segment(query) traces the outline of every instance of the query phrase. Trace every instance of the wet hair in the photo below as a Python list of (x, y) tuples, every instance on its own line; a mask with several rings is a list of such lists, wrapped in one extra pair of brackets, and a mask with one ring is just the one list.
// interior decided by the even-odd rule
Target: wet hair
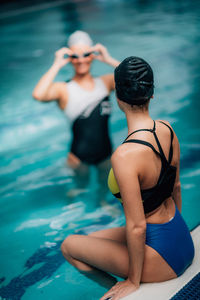
[(131, 105), (137, 105), (139, 106), (145, 104), (149, 101), (153, 94), (154, 90), (154, 81), (152, 68), (150, 66), (146, 61), (141, 58), (133, 56), (130, 56), (123, 60), (115, 70), (114, 74), (115, 82), (116, 94), (119, 100), (123, 101)]

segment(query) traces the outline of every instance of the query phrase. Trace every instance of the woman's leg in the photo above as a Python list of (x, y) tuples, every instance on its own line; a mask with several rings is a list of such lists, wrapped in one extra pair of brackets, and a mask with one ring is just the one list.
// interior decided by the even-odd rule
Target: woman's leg
[(97, 194), (96, 192), (98, 202), (102, 205), (100, 206), (108, 205), (110, 204), (106, 201), (106, 197), (109, 190), (108, 189), (108, 183), (107, 183), (109, 171), (111, 167), (110, 157), (100, 163), (96, 165), (97, 179), (98, 185)]
[[(68, 249), (68, 243), (70, 243), (69, 239), (67, 238), (63, 243), (61, 248), (64, 256), (68, 261), (70, 263), (76, 267), (77, 268), (78, 268), (81, 273), (90, 279), (98, 283), (104, 287), (108, 289), (110, 289), (117, 282), (116, 278), (107, 273), (89, 265), (82, 262), (70, 256), (70, 254), (67, 249)], [(89, 236), (99, 238), (115, 240), (120, 242), (125, 243), (126, 240), (124, 227), (120, 227), (118, 228), (114, 228), (102, 230), (89, 234)]]
[(67, 161), (67, 165), (72, 169), (73, 169), (75, 176), (74, 175), (74, 180), (76, 187), (68, 191), (67, 196), (69, 197), (73, 197), (78, 195), (82, 193), (87, 191), (88, 186), (90, 177), (90, 173), (89, 166), (85, 164), (77, 157), (72, 153), (70, 152), (68, 155)]
[(93, 265), (89, 265), (86, 263), (75, 258), (73, 254), (71, 256), (71, 249), (73, 253), (74, 246), (76, 249), (76, 241), (78, 247), (79, 242), (83, 240), (83, 241), (87, 243), (87, 238), (92, 241), (95, 241), (95, 239), (99, 239), (115, 241), (123, 243), (126, 243), (125, 228), (126, 227), (119, 227), (117, 228), (113, 228), (102, 230), (95, 232), (92, 233), (87, 236), (81, 235), (71, 235), (66, 238), (62, 244), (61, 249), (63, 254), (67, 261), (73, 265), (77, 268), (82, 271), (91, 271), (96, 268), (93, 268)]
[(120, 242), (126, 244), (126, 237), (125, 228), (124, 226), (122, 227), (112, 228), (98, 231), (94, 232), (88, 235), (91, 236), (92, 236), (100, 238), (108, 239)]
[[(98, 269), (106, 272), (110, 272), (117, 276), (126, 277), (128, 270), (128, 258), (127, 249), (125, 243), (124, 235), (125, 229), (120, 227), (121, 228), (109, 229), (94, 233), (88, 236), (80, 235), (72, 235), (66, 238), (61, 247), (63, 255), (67, 260), (71, 264), (81, 271), (92, 271)], [(112, 253), (113, 251), (113, 255), (109, 255)]]
[[(88, 272), (94, 271), (97, 269), (114, 274), (115, 275), (126, 279), (128, 275), (129, 263), (128, 251), (126, 246), (125, 235), (125, 230), (124, 226), (119, 228), (116, 228), (111, 231), (110, 229), (94, 233), (88, 236), (74, 235), (68, 237), (62, 244), (62, 251), (65, 258), (74, 266), (81, 271)], [(168, 280), (176, 277), (175, 273), (163, 258), (152, 248), (146, 245), (145, 246), (145, 253), (142, 277), (142, 282), (156, 282)], [(115, 240), (109, 238), (114, 238), (115, 235)]]
[(99, 182), (104, 185), (106, 181), (107, 184), (107, 180), (109, 169), (110, 171), (111, 165), (110, 158), (107, 158), (107, 159), (103, 161), (97, 165), (97, 174)]

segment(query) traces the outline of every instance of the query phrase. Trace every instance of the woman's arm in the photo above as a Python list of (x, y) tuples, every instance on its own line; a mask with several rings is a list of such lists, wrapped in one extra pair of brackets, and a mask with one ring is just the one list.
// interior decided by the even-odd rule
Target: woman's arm
[(46, 101), (59, 100), (61, 97), (61, 95), (63, 87), (63, 83), (61, 82), (53, 83), (53, 81), (60, 69), (70, 61), (70, 58), (64, 58), (65, 53), (66, 54), (70, 55), (71, 54), (71, 50), (67, 48), (63, 48), (59, 50), (58, 50), (55, 55), (55, 60), (52, 66), (48, 71), (49, 72), (45, 73), (39, 81), (34, 89), (33, 94), (32, 94), (35, 99), (39, 101)]
[(181, 190), (180, 173), (180, 146), (177, 138), (175, 135), (175, 139), (177, 144), (177, 157), (176, 159), (177, 163), (176, 165), (177, 169), (176, 178), (173, 191), (172, 196), (179, 211), (181, 212), (182, 206)]
[(118, 66), (120, 63), (119, 61), (111, 57), (111, 56), (108, 51), (106, 47), (101, 44), (97, 44), (91, 48), (92, 51), (97, 52), (99, 53), (97, 55), (93, 54), (93, 56), (94, 58), (110, 65), (114, 67), (114, 68)]
[(139, 174), (141, 167), (141, 155), (138, 155), (138, 151), (133, 151), (124, 145), (118, 148), (113, 155), (111, 161), (116, 180), (118, 184), (121, 196), (122, 196), (124, 210), (126, 218), (126, 238), (129, 261), (129, 270), (127, 280), (119, 282), (106, 293), (100, 300), (105, 300), (110, 297), (114, 300), (120, 299), (139, 289), (142, 274), (144, 258), (146, 231), (146, 223), (142, 201), (141, 196), (139, 180)]
[(129, 272), (128, 279), (137, 287), (139, 287), (141, 278), (143, 265), (145, 244), (146, 232), (146, 221), (142, 202), (139, 179), (140, 165), (140, 155), (138, 155), (138, 151), (125, 152), (125, 145), (123, 145), (123, 152), (118, 148), (121, 151), (116, 151), (112, 158), (112, 164), (114, 173), (119, 186), (119, 188), (123, 201), (123, 205), (126, 218), (126, 230), (127, 244), (129, 256)]
[[(106, 47), (101, 44), (96, 44), (92, 49), (93, 51), (98, 52), (98, 55), (93, 55), (94, 58), (110, 65), (115, 68), (116, 67), (121, 63), (117, 60), (111, 57), (111, 56), (108, 51)], [(108, 89), (109, 93), (110, 92), (115, 89), (114, 75), (112, 74), (107, 74), (100, 77), (103, 79), (103, 80)]]

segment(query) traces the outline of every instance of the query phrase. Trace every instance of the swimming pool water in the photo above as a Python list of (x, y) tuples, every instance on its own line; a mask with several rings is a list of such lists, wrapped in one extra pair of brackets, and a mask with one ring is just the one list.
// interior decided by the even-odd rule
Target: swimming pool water
[[(73, 30), (81, 29), (89, 32), (95, 41), (106, 45), (112, 56), (120, 60), (130, 55), (143, 56), (153, 67), (155, 74), (155, 97), (151, 105), (151, 114), (154, 119), (165, 119), (171, 122), (180, 141), (181, 149), (181, 173), (183, 208), (183, 215), (190, 229), (198, 225), (200, 220), (200, 193), (198, 187), (200, 180), (200, 124), (199, 120), (200, 104), (199, 100), (200, 64), (199, 54), (200, 50), (200, 1), (130, 1), (116, 0), (108, 1), (95, 1), (54, 1), (42, 3), (38, 1), (28, 5), (24, 2), (4, 5), (0, 14), (1, 30), (1, 48), (0, 65), (1, 73), (0, 116), (0, 234), (1, 238), (0, 249), (0, 298), (5, 299), (21, 299), (25, 300), (40, 299), (98, 299), (107, 290), (83, 276), (65, 262), (60, 251), (60, 244), (67, 235), (74, 232), (86, 233), (100, 229), (121, 225), (124, 221), (123, 212), (120, 205), (109, 193), (102, 200), (98, 195), (98, 184), (95, 177), (95, 169), (92, 170), (90, 183), (85, 192), (72, 198), (67, 196), (67, 192), (73, 184), (73, 173), (65, 166), (66, 156), (71, 138), (69, 124), (55, 103), (38, 103), (31, 98), (32, 91), (39, 78), (52, 64), (55, 51), (65, 45), (68, 36)], [(112, 97), (113, 113), (110, 123), (110, 128), (114, 146), (118, 146), (126, 135), (124, 116), (117, 107), (113, 93)], [(92, 71), (95, 76), (114, 71), (111, 67), (95, 61)], [(62, 69), (55, 80), (68, 80), (72, 75), (72, 69), (67, 66)]]

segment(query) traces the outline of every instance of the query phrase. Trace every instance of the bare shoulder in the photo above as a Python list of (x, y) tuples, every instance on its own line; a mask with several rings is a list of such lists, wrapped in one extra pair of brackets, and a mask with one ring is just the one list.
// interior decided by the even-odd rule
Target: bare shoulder
[[(175, 159), (176, 162), (179, 163), (180, 153), (180, 147), (179, 140), (173, 128), (169, 122), (165, 120), (157, 120), (164, 123), (170, 127), (172, 129), (173, 133), (173, 150), (175, 151), (173, 151)], [(170, 129), (166, 128), (166, 135), (169, 135), (169, 132), (167, 132), (167, 130), (170, 131), (168, 130)]]
[(124, 151), (124, 147), (123, 149), (122, 145), (118, 146), (117, 148), (114, 152), (111, 157), (111, 162), (114, 163), (116, 162), (114, 161), (118, 161), (118, 159), (123, 158), (124, 158), (125, 154)]
[(99, 77), (102, 79), (108, 90), (110, 93), (113, 89), (114, 91), (114, 85), (115, 87), (114, 80), (114, 76), (111, 72), (111, 74), (106, 74)]
[(164, 120), (157, 120), (158, 122), (162, 122), (166, 124), (170, 127), (172, 128), (170, 129), (173, 129), (171, 125), (168, 121)]
[(174, 139), (176, 140), (177, 139), (178, 140), (175, 132), (172, 126), (168, 121), (164, 120), (157, 120), (158, 122), (162, 122), (169, 126), (173, 131), (174, 135)]
[(140, 169), (143, 163), (146, 151), (150, 151), (149, 150), (148, 148), (143, 146), (144, 145), (136, 144), (122, 144), (116, 149), (111, 158), (111, 162), (113, 167), (118, 166), (116, 167), (123, 168), (128, 168), (130, 167), (136, 169)]

